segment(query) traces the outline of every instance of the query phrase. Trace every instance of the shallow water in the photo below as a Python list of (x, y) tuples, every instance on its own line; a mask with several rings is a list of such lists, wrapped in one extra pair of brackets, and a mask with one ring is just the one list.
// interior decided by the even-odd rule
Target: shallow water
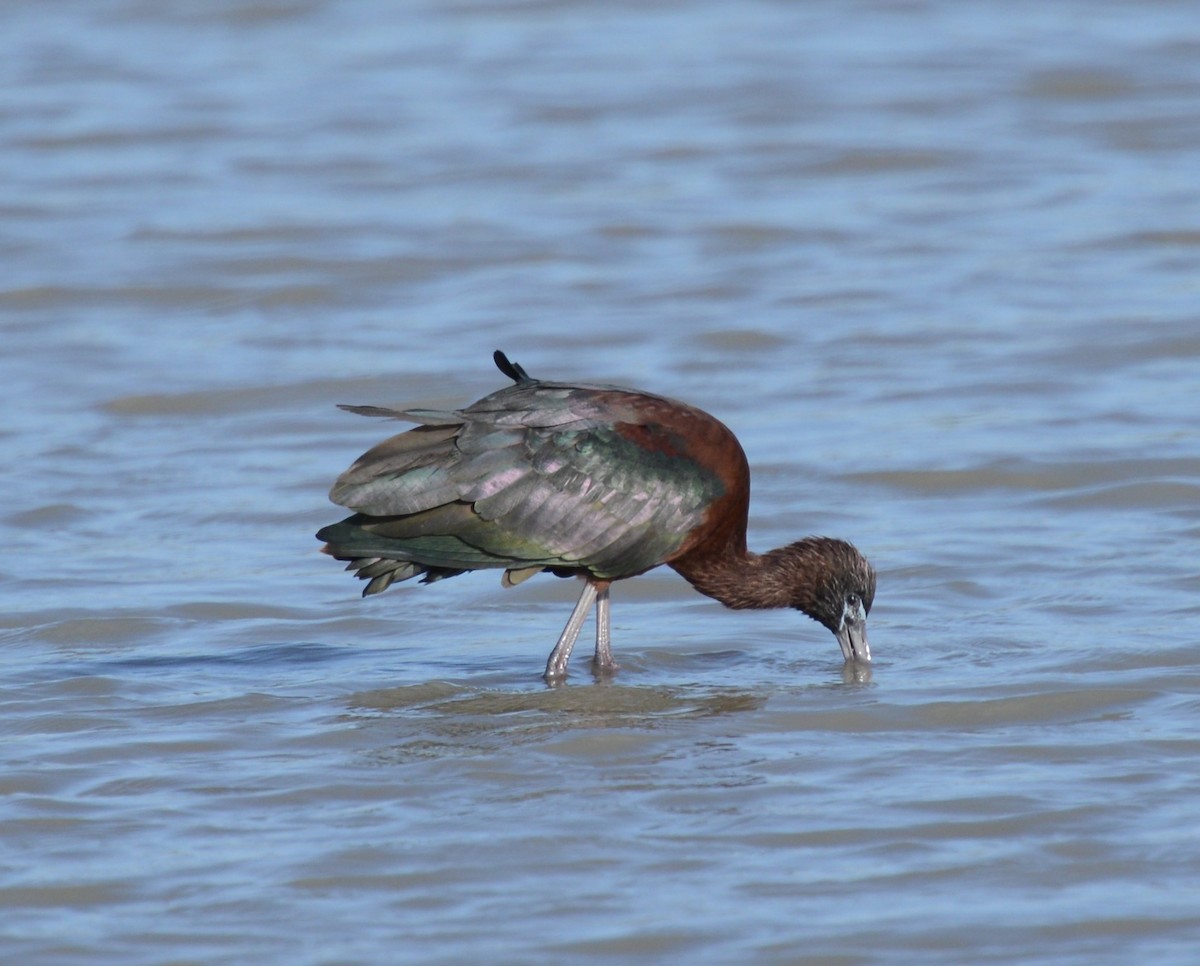
[[(1200, 933), (1194, 885), (1200, 875), (1200, 603), (1200, 199), (1200, 26), (1186, 5), (781, 3), (727, 5), (109, 2), (7, 10), (0, 124), (0, 312), (8, 497), (1, 516), (0, 954), (26, 963), (888, 962), (1191, 963)], [(818, 531), (853, 539), (879, 567), (870, 672), (846, 670), (828, 633), (793, 613), (728, 613), (665, 571), (614, 588), (616, 678), (593, 683), (580, 656), (567, 687), (547, 690), (538, 677), (575, 590), (546, 576), (505, 592), (490, 573), (358, 599), (358, 585), (318, 552), (313, 532), (339, 516), (324, 495), (340, 470), (393, 426), (340, 413), (335, 402), (462, 404), (504, 384), (488, 357), (501, 346), (535, 375), (632, 384), (691, 401), (721, 416), (742, 438), (755, 472), (750, 541), (761, 550)]]

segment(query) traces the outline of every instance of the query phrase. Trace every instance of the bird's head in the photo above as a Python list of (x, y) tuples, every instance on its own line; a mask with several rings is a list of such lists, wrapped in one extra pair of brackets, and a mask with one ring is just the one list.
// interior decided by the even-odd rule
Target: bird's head
[(845, 660), (870, 663), (871, 657), (867, 634), (867, 619), (875, 596), (876, 578), (874, 568), (852, 544), (835, 538), (809, 537), (783, 548), (789, 568), (794, 571), (790, 606), (803, 612), (829, 629), (836, 637)]

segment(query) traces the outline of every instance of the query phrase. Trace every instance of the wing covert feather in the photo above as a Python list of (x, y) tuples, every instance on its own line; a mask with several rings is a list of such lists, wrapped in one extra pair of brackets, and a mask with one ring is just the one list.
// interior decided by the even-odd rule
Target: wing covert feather
[(578, 387), (524, 382), (491, 395), (456, 413), (409, 410), (404, 414), (427, 424), (377, 444), (341, 476), (330, 494), (334, 501), (369, 516), (394, 518), (369, 528), (404, 545), (415, 561), (435, 558), (438, 565), (579, 567), (601, 577), (627, 576), (658, 564), (681, 547), (692, 530), (704, 522), (705, 509), (725, 491), (720, 478), (688, 454), (686, 440), (647, 420), (639, 409), (662, 398), (603, 387)]

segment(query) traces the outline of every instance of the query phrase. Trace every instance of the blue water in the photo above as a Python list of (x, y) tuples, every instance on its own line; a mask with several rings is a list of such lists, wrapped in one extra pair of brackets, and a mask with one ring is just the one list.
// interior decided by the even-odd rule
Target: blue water
[[(0, 959), (26, 963), (897, 962), (1192, 963), (1197, 943), (1200, 668), (1200, 285), (1200, 24), (1186, 5), (790, 3), (639, 5), (560, 3), (111, 2), (19, 7), (0, 13), (0, 378), (4, 399), (0, 582)], [(726, 612), (665, 570), (614, 587), (615, 680), (596, 684), (578, 655), (567, 687), (547, 689), (538, 676), (576, 594), (571, 583), (543, 576), (506, 592), (490, 572), (365, 599), (311, 536), (341, 513), (324, 498), (338, 472), (397, 425), (340, 413), (335, 403), (462, 405), (505, 384), (489, 357), (500, 346), (536, 376), (634, 385), (703, 406), (736, 430), (752, 462), (751, 544), (760, 551), (814, 532), (852, 539), (879, 568), (870, 672), (847, 670), (829, 633), (797, 614)]]

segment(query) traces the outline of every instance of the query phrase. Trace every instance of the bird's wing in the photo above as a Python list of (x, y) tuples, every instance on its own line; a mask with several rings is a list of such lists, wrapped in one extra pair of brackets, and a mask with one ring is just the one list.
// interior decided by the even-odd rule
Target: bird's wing
[(408, 543), (413, 550), (451, 536), (491, 560), (490, 566), (577, 566), (602, 577), (625, 576), (653, 566), (675, 553), (704, 518), (705, 509), (725, 491), (720, 480), (689, 455), (686, 440), (676, 430), (646, 417), (647, 396), (601, 387), (565, 386), (531, 381), (496, 392), (467, 408), (453, 413), (409, 410), (402, 415), (426, 424), (383, 442), (359, 459), (336, 483), (330, 495), (335, 502), (380, 520), (371, 530)]

